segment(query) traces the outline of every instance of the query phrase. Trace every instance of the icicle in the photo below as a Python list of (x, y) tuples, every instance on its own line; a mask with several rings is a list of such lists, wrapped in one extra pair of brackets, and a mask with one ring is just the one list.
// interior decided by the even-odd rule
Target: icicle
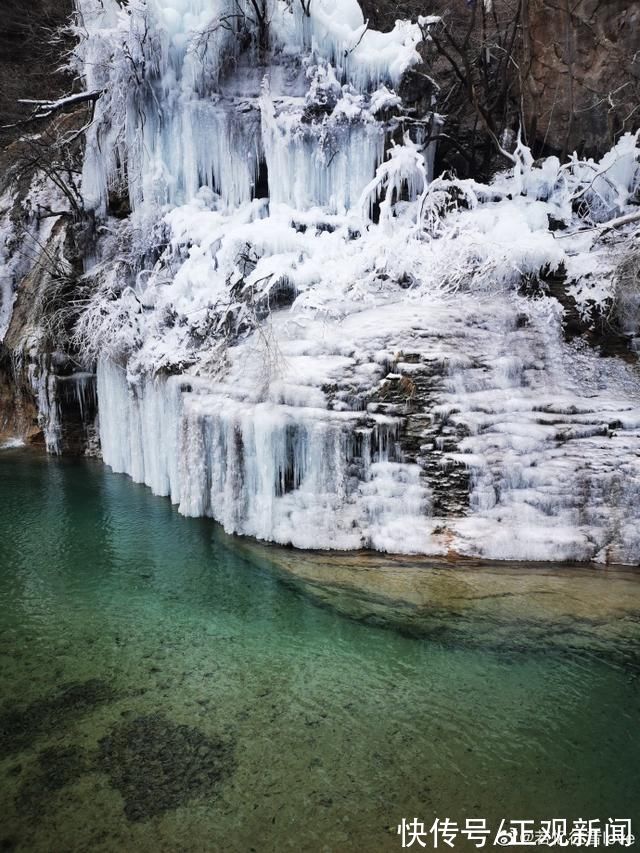
[(30, 383), (35, 393), (38, 410), (38, 418), (39, 424), (42, 428), (47, 452), (54, 454), (60, 454), (61, 423), (59, 407), (57, 397), (57, 377), (49, 371), (48, 358), (45, 354), (39, 355), (38, 362), (30, 361), (28, 368), (28, 374)]
[[(127, 473), (136, 481), (148, 484), (156, 494), (169, 495), (185, 516), (211, 515), (228, 531), (303, 547), (357, 548), (388, 537), (386, 528), (408, 514), (418, 519), (428, 499), (415, 467), (396, 459), (395, 438), (398, 424), (388, 419), (361, 429), (360, 454), (361, 477), (353, 477), (355, 459), (354, 429), (361, 414), (339, 415), (320, 410), (267, 403), (255, 405), (220, 396), (213, 386), (201, 383), (187, 392), (177, 378), (129, 381), (124, 370), (103, 359), (98, 368), (103, 458), (115, 471)], [(415, 498), (408, 506), (404, 501), (402, 483), (409, 483)]]
[(363, 122), (325, 121), (321, 123), (304, 124), (301, 120), (301, 109), (285, 108), (279, 115), (267, 89), (261, 100), (263, 142), (268, 170), (270, 199), (275, 203), (283, 203), (302, 211), (315, 206), (323, 207), (333, 212), (344, 212), (355, 206), (384, 156), (385, 130), (377, 123)]

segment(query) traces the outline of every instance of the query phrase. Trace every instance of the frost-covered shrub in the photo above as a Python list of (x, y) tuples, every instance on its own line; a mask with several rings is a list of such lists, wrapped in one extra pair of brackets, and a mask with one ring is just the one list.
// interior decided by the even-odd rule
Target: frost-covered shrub
[(625, 207), (633, 200), (635, 193), (640, 185), (640, 132), (635, 134), (625, 134), (613, 148), (597, 163), (590, 159), (581, 162), (574, 153), (566, 167), (573, 208), (580, 217), (594, 223), (603, 223), (621, 214)]
[(420, 149), (406, 134), (402, 145), (393, 144), (388, 153), (388, 159), (378, 167), (375, 178), (364, 188), (361, 200), (361, 208), (365, 217), (372, 215), (375, 203), (380, 204), (380, 222), (388, 225), (393, 217), (395, 206), (402, 201), (415, 201), (428, 187), (427, 171), (424, 156)]

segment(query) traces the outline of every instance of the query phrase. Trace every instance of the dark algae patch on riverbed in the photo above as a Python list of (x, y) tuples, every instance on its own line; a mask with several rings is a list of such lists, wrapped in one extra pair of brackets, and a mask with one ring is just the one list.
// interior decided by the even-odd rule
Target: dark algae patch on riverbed
[(34, 767), (25, 774), (16, 796), (16, 807), (18, 812), (37, 817), (49, 807), (51, 798), (67, 786), (78, 780), (87, 770), (89, 765), (84, 750), (74, 746), (66, 747), (49, 747), (38, 753)]
[(214, 799), (222, 783), (234, 771), (233, 746), (229, 743), (208, 737), (195, 727), (177, 725), (159, 713), (140, 717), (116, 727), (100, 741), (96, 766), (108, 773), (111, 784), (123, 795), (125, 816), (132, 821), (143, 820), (178, 807), (195, 797)]
[(73, 720), (101, 704), (112, 702), (115, 697), (109, 685), (98, 679), (90, 679), (85, 682), (66, 684), (44, 697), (36, 699), (26, 705), (8, 701), (0, 711), (0, 758), (19, 752), (32, 745), (39, 737), (57, 732), (65, 727)]
[[(182, 518), (168, 503), (97, 464), (5, 452), (0, 459), (0, 849), (39, 853), (201, 853), (393, 851), (401, 849), (396, 829), (403, 818), (419, 820), (485, 818), (495, 830), (502, 819), (637, 817), (640, 792), (639, 577), (633, 570), (526, 566), (448, 565), (369, 555), (302, 554), (227, 537), (208, 520)], [(458, 839), (455, 850), (474, 850)]]
[(77, 746), (49, 747), (39, 752), (30, 770), (23, 774), (21, 766), (15, 766), (9, 772), (20, 773), (22, 780), (15, 799), (16, 810), (21, 813), (37, 816), (55, 804), (55, 798), (64, 788), (75, 783), (85, 774), (104, 773), (108, 777), (110, 785), (122, 795), (124, 815), (128, 821), (143, 821), (184, 805), (196, 797), (212, 802), (224, 781), (233, 773), (233, 743), (208, 737), (195, 727), (175, 724), (159, 713), (141, 716), (114, 726), (99, 742), (98, 749), (91, 752)]

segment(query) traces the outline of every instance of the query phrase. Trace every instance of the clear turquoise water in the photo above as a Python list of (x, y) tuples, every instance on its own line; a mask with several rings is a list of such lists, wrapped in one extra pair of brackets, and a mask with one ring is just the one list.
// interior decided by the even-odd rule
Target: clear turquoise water
[[(7, 450), (0, 455), (0, 849), (44, 851), (282, 851), (399, 851), (395, 827), (403, 817), (418, 819), (484, 817), (495, 827), (501, 818), (640, 818), (640, 585), (634, 575), (596, 574), (593, 612), (537, 604), (528, 592), (533, 566), (488, 581), (487, 593), (455, 606), (421, 606), (339, 585), (327, 575), (301, 581), (281, 567), (299, 556), (276, 549), (247, 547), (207, 520), (181, 518), (169, 503), (94, 462), (64, 461)], [(571, 598), (579, 572), (551, 596)], [(495, 583), (501, 591), (487, 610)]]

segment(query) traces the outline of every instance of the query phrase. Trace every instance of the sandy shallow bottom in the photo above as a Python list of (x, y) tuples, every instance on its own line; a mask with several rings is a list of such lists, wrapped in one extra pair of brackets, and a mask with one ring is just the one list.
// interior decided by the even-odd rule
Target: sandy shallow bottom
[[(0, 455), (0, 851), (390, 851), (402, 849), (395, 829), (402, 818), (484, 818), (496, 829), (501, 819), (638, 817), (640, 794), (640, 577), (636, 570), (419, 561), (371, 555), (302, 554), (227, 537), (209, 520), (181, 518), (169, 504), (96, 463), (59, 461), (11, 449)], [(455, 850), (476, 849), (459, 838)]]

